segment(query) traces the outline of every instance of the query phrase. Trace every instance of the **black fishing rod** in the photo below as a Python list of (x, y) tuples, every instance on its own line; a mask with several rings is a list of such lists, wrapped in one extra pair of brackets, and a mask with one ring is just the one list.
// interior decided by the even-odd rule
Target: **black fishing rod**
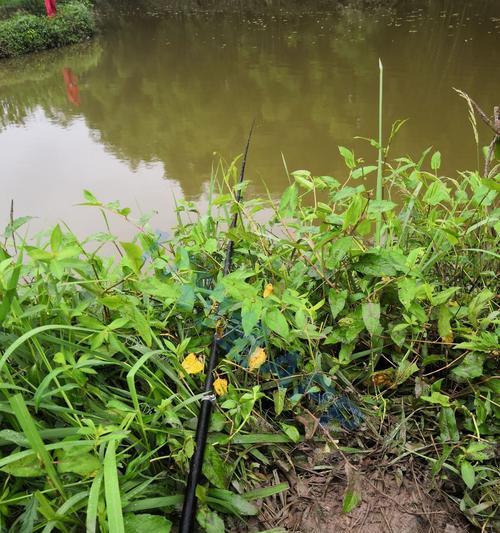
[[(196, 507), (196, 490), (202, 469), (204, 453), (206, 444), (211, 413), (216, 397), (213, 391), (214, 372), (219, 360), (219, 343), (222, 334), (217, 326), (213, 336), (203, 395), (200, 408), (196, 432), (196, 444), (194, 454), (191, 459), (180, 523), (179, 533), (193, 533)], [(236, 203), (241, 203), (242, 189), (248, 152), (254, 125), (252, 122), (242, 161), (236, 194)], [(227, 246), (223, 272), (224, 276), (228, 275), (231, 269), (234, 244), (233, 240), (229, 239)], [(237, 225), (238, 215), (238, 210), (236, 210), (231, 221), (230, 229), (234, 229)]]

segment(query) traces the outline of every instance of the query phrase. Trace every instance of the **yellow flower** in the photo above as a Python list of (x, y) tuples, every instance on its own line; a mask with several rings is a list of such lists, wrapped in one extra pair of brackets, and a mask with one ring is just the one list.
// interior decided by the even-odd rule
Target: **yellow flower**
[(264, 289), (263, 296), (265, 298), (269, 297), (273, 292), (273, 285), (270, 283), (266, 285)]
[(267, 357), (265, 350), (262, 348), (257, 348), (250, 357), (249, 360), (249, 368), (250, 370), (254, 370), (260, 368), (265, 361), (266, 361)]
[(217, 378), (214, 382), (213, 386), (215, 391), (218, 396), (222, 396), (226, 394), (228, 390), (228, 381), (225, 379), (221, 378)]
[(204, 368), (204, 364), (198, 359), (194, 353), (190, 353), (182, 362), (182, 366), (188, 374), (196, 374), (202, 372)]

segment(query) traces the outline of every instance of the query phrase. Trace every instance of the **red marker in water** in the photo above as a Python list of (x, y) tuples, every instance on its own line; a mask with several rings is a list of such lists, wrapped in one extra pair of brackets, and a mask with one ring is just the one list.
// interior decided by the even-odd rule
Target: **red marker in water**
[(73, 71), (69, 68), (65, 67), (63, 70), (63, 75), (65, 83), (67, 95), (68, 100), (77, 107), (79, 107), (81, 102), (80, 101), (78, 85), (77, 79)]
[(45, 5), (48, 18), (49, 17), (54, 17), (56, 14), (56, 0), (45, 0)]

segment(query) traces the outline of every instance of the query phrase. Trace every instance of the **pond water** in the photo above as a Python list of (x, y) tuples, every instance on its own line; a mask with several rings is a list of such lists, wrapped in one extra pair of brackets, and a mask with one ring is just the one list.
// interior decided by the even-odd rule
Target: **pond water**
[[(288, 182), (282, 158), (290, 169), (305, 168), (320, 175), (346, 176), (336, 145), (347, 145), (367, 159), (376, 157), (369, 145), (355, 136), (372, 137), (377, 135), (378, 58), (385, 67), (384, 115), (386, 135), (393, 120), (408, 118), (395, 143), (393, 154), (418, 156), (430, 144), (442, 152), (446, 171), (476, 167), (477, 155), (464, 101), (451, 89), (456, 86), (470, 93), (489, 113), (500, 98), (500, 1), (496, 0), (417, 0), (382, 2), (385, 7), (368, 7), (356, 1), (342, 7), (334, 2), (304, 2), (301, 9), (286, 9), (287, 2), (269, 2), (269, 8), (223, 8), (200, 11), (169, 9), (163, 1), (161, 11), (148, 2), (142, 12), (122, 2), (123, 7), (106, 12), (99, 38), (83, 45), (0, 63), (0, 224), (8, 221), (11, 198), (17, 215), (39, 216), (32, 229), (63, 219), (80, 234), (103, 228), (102, 222), (86, 208), (73, 206), (82, 200), (82, 189), (88, 189), (104, 201), (118, 200), (139, 212), (158, 211), (154, 224), (164, 228), (174, 224), (174, 197), (191, 199), (203, 207), (212, 166), (220, 156), (228, 160), (241, 153), (252, 119), (257, 121), (247, 174), (253, 181), (251, 195), (268, 191), (277, 197)], [(480, 125), (485, 145), (490, 134)]]

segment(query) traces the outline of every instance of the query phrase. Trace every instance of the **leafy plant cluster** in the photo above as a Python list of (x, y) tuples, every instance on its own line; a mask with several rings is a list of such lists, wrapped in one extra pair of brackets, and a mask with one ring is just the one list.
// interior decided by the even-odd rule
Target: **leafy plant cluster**
[[(220, 170), (225, 185), (216, 196), (213, 178), (208, 211), (200, 214), (190, 201), (177, 204), (179, 222), (171, 236), (153, 231), (147, 216), (134, 221), (128, 208), (100, 202), (86, 191), (85, 203), (101, 211), (105, 219), (118, 216), (137, 226), (137, 238), (123, 243), (108, 231), (81, 240), (60, 225), (33, 243), (22, 236), (26, 218), (13, 220), (5, 230), (5, 243), (0, 249), (0, 529), (7, 531), (168, 531), (176, 518), (194, 445), (194, 431), (208, 354), (214, 330), (226, 354), (217, 369), (217, 406), (212, 418), (202, 485), (198, 488), (198, 523), (208, 532), (224, 532), (224, 514), (241, 518), (258, 513), (256, 500), (287, 489), (286, 484), (273, 485), (265, 471), (280, 453), (306, 438), (322, 440), (323, 433), (305, 435), (296, 418), (306, 414), (321, 421), (322, 429), (344, 453), (355, 453), (365, 446), (380, 449), (392, 465), (412, 455), (425, 461), (471, 522), (493, 528), (500, 497), (494, 444), (499, 430), (498, 321), (498, 176), (483, 178), (476, 172), (461, 172), (457, 179), (440, 176), (440, 154), (425, 152), (418, 162), (403, 157), (384, 164), (384, 199), (374, 201), (369, 179), (377, 167), (363, 164), (349, 148), (340, 148), (349, 176), (343, 181), (302, 171), (293, 172), (280, 200), (250, 199), (237, 204), (229, 183), (236, 177), (236, 163)], [(221, 275), (228, 239), (234, 240), (234, 269), (226, 278)], [(240, 214), (238, 227), (227, 230), (234, 209)]]
[[(0, 58), (16, 56), (27, 53), (79, 43), (91, 37), (95, 32), (95, 22), (91, 7), (86, 1), (73, 0), (58, 6), (58, 15), (50, 19), (43, 14), (36, 14), (20, 12), (5, 20), (0, 20)], [(33, 11), (38, 12), (38, 4), (33, 4)]]

